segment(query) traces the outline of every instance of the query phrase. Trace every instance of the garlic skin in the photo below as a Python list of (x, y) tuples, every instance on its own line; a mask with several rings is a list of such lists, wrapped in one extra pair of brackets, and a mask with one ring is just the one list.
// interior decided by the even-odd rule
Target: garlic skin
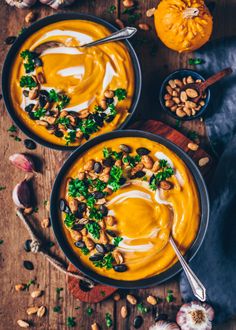
[(154, 325), (149, 328), (149, 330), (180, 330), (179, 326), (174, 322), (170, 322), (162, 320), (159, 321), (154, 324)]
[(10, 162), (16, 167), (21, 170), (25, 172), (31, 173), (35, 172), (35, 166), (30, 156), (26, 155), (22, 153), (15, 153), (9, 157)]
[(28, 181), (26, 179), (21, 182), (17, 184), (14, 188), (12, 192), (12, 197), (13, 201), (17, 207), (22, 208), (27, 208), (31, 206), (31, 201), (32, 201), (30, 188), (29, 187)]
[(37, 0), (5, 0), (7, 4), (11, 5), (9, 6), (14, 6), (20, 9), (24, 9), (29, 8), (35, 4)]
[(39, 1), (43, 4), (49, 5), (52, 8), (58, 10), (56, 9), (62, 8), (66, 6), (68, 6), (72, 4), (76, 0), (41, 0)]
[(214, 318), (214, 312), (213, 308), (209, 305), (205, 303), (201, 303), (197, 301), (192, 301), (192, 302), (182, 305), (176, 317), (176, 321), (181, 328), (181, 330), (211, 330), (212, 328), (212, 322)]

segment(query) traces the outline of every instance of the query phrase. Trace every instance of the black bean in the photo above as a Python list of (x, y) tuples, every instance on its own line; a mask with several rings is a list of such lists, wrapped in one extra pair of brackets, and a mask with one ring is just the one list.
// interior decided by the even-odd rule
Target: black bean
[(71, 213), (70, 209), (67, 203), (64, 199), (60, 199), (59, 206), (60, 210), (63, 212), (67, 213), (67, 214)]
[(136, 151), (138, 154), (138, 155), (143, 156), (144, 155), (148, 155), (150, 152), (151, 151), (146, 148), (142, 147), (139, 148), (137, 148)]
[(81, 290), (85, 292), (89, 292), (91, 289), (91, 287), (90, 287), (88, 282), (87, 281), (79, 280), (79, 286)]
[(102, 161), (104, 166), (107, 167), (112, 167), (114, 165), (115, 161), (112, 157), (109, 157), (107, 158)]
[(81, 213), (86, 211), (87, 206), (86, 203), (82, 202), (78, 205), (78, 209)]
[(39, 119), (35, 117), (35, 112), (32, 111), (28, 113), (29, 117), (33, 120), (35, 120)]
[(15, 36), (10, 36), (5, 39), (5, 44), (10, 45), (14, 43), (17, 37)]
[(93, 194), (94, 198), (98, 200), (98, 199), (102, 199), (104, 197), (104, 193), (99, 191), (95, 191)]
[(30, 104), (26, 106), (25, 109), (26, 112), (31, 112), (33, 109), (35, 105), (34, 104)]
[(115, 249), (115, 245), (111, 244), (105, 244), (104, 247), (106, 251), (106, 252), (110, 252), (114, 250)]
[(113, 268), (116, 272), (124, 272), (128, 269), (126, 265), (124, 264), (117, 264), (119, 265), (114, 265)]
[(112, 104), (114, 100), (113, 98), (106, 98), (106, 103), (108, 104)]
[[(29, 95), (29, 91), (27, 90), (23, 90), (23, 95), (26, 97), (30, 96)], [(26, 108), (27, 108), (27, 107), (26, 106)]]
[(106, 232), (109, 236), (114, 237), (116, 237), (117, 236), (115, 232), (111, 230), (106, 230)]
[(143, 323), (143, 318), (142, 317), (138, 315), (138, 317), (137, 315), (134, 319), (133, 325), (135, 329), (136, 329), (140, 328)]
[(92, 261), (98, 261), (102, 260), (104, 255), (99, 253), (100, 254), (97, 253), (89, 257), (89, 260)]
[(39, 95), (44, 96), (48, 99), (49, 97), (49, 92), (47, 90), (43, 90), (43, 89), (39, 91)]
[(35, 57), (37, 58), (33, 58), (35, 59), (33, 60), (36, 67), (39, 67), (43, 65), (43, 64), (42, 60), (38, 57)]
[(115, 117), (114, 115), (111, 115), (109, 116), (104, 120), (109, 123), (113, 121)]
[(122, 144), (119, 146), (120, 150), (121, 150), (126, 153), (130, 153), (132, 151), (130, 147), (129, 146), (125, 144)]
[(74, 243), (75, 246), (79, 248), (84, 248), (85, 247), (85, 243), (82, 241), (78, 241)]
[(106, 251), (104, 245), (100, 244), (96, 244), (96, 246), (95, 247), (98, 252), (102, 254), (105, 254)]
[(140, 170), (141, 171), (136, 172), (134, 176), (136, 178), (141, 178), (147, 174), (145, 172)]
[(40, 93), (39, 98), (39, 106), (43, 108), (47, 103), (48, 102), (48, 98), (44, 95), (41, 95)]
[(126, 178), (122, 177), (121, 179), (120, 177), (119, 183), (120, 185), (124, 185), (126, 181)]
[(104, 123), (103, 124), (103, 119), (100, 115), (96, 114), (94, 114), (93, 117), (94, 121), (96, 122), (98, 126), (103, 127)]
[(24, 249), (26, 252), (30, 252), (31, 250), (31, 244), (32, 240), (30, 239), (29, 239), (25, 241), (24, 244)]
[(25, 147), (28, 149), (32, 150), (36, 149), (37, 145), (36, 144), (33, 140), (29, 139), (25, 139), (24, 142)]
[(77, 209), (77, 210), (73, 212), (73, 213), (77, 219), (79, 219), (83, 218), (83, 213), (81, 212)]
[(95, 162), (94, 165), (93, 169), (95, 173), (100, 173), (102, 169), (102, 167), (101, 163), (97, 162)]
[(72, 230), (79, 231), (80, 231), (84, 228), (84, 224), (77, 224), (76, 222), (76, 224), (72, 226)]
[(60, 138), (63, 137), (64, 133), (60, 130), (55, 130), (54, 135)]
[(104, 205), (100, 205), (99, 210), (102, 214), (104, 216), (106, 216), (108, 214), (108, 210), (106, 206)]
[(34, 266), (32, 262), (27, 260), (23, 261), (23, 263), (24, 268), (26, 268), (28, 270), (33, 270), (34, 268)]

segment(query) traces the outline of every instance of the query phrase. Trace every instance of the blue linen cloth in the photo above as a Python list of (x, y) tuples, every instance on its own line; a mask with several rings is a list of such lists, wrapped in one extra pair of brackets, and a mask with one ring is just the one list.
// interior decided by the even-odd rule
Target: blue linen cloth
[[(209, 111), (206, 115), (205, 122), (209, 138), (212, 145), (219, 158), (212, 180), (208, 186), (211, 204), (210, 220), (207, 232), (202, 246), (190, 265), (207, 289), (207, 301), (215, 307), (216, 314), (215, 321), (219, 323), (236, 316), (236, 37), (211, 42), (205, 47), (195, 53), (195, 56), (204, 60), (206, 62), (201, 66), (200, 71), (205, 77), (209, 76), (226, 67), (232, 67), (234, 72), (230, 77), (226, 78), (211, 88), (212, 94), (211, 102)], [(184, 300), (189, 301), (194, 299), (191, 289), (184, 274), (181, 272), (180, 281), (180, 289)]]

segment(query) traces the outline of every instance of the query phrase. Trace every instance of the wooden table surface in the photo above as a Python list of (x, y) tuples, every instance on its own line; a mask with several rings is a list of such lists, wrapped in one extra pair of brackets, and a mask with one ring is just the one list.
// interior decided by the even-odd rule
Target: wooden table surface
[[(26, 151), (22, 142), (25, 137), (20, 131), (17, 135), (23, 140), (18, 142), (11, 138), (7, 129), (13, 124), (4, 107), (3, 99), (1, 100), (0, 108), (1, 113), (0, 122), (1, 137), (0, 144), (0, 185), (7, 188), (0, 191), (1, 206), (0, 211), (0, 239), (4, 241), (0, 246), (0, 330), (11, 330), (19, 328), (16, 323), (17, 319), (33, 320), (32, 329), (69, 329), (66, 325), (67, 317), (75, 317), (77, 324), (75, 329), (84, 330), (90, 329), (91, 324), (96, 321), (105, 329), (105, 313), (110, 313), (113, 319), (114, 329), (132, 329), (132, 322), (138, 310), (133, 307), (130, 311), (130, 315), (125, 321), (120, 318), (120, 308), (125, 302), (124, 300), (117, 303), (110, 299), (98, 304), (90, 306), (74, 299), (67, 290), (66, 277), (57, 271), (41, 256), (33, 255), (24, 251), (23, 244), (25, 240), (29, 238), (25, 229), (16, 216), (11, 196), (12, 187), (24, 178), (24, 174), (11, 166), (8, 159), (11, 154)], [(178, 54), (166, 48), (157, 38), (153, 29), (147, 32), (139, 31), (137, 37), (132, 41), (134, 45), (141, 63), (143, 75), (143, 90), (136, 118), (158, 118), (174, 126), (175, 121), (164, 115), (161, 110), (157, 100), (160, 83), (167, 74), (176, 69), (188, 66), (187, 61), (191, 54)], [(53, 233), (51, 228), (41, 230), (40, 220), (49, 215), (43, 202), (49, 199), (51, 189), (54, 179), (64, 160), (68, 157), (69, 153), (50, 150), (38, 145), (36, 150), (31, 153), (38, 155), (42, 162), (43, 174), (37, 176), (34, 180), (34, 188), (38, 203), (38, 212), (32, 216), (32, 221), (36, 228), (50, 241), (54, 241)], [(0, 35), (0, 61), (1, 67), (9, 47), (3, 41), (8, 36), (17, 35), (23, 26), (28, 26), (23, 20), (27, 13), (32, 10), (37, 13), (39, 19), (57, 12), (46, 6), (38, 5), (28, 10), (21, 10), (8, 6), (5, 1), (0, 0), (0, 20), (1, 24)], [(79, 0), (66, 10), (93, 14), (106, 19), (112, 23), (122, 10), (122, 1), (106, 0)], [(236, 4), (236, 0), (218, 0), (214, 10), (214, 29), (213, 38), (235, 35), (236, 30), (234, 10)], [(144, 299), (150, 294), (165, 298), (168, 289), (174, 290), (175, 302), (171, 303), (164, 302), (159, 305), (160, 311), (168, 314), (173, 318), (178, 307), (181, 303), (177, 278), (159, 287), (133, 292), (139, 297)], [(209, 149), (205, 132), (203, 121), (197, 120), (182, 124), (178, 129), (185, 133), (191, 130), (197, 131), (200, 137), (202, 146)], [(36, 285), (31, 287), (30, 292), (38, 287), (44, 291), (44, 295), (33, 302), (29, 292), (16, 292), (14, 286), (18, 283), (26, 283), (36, 277)], [(34, 304), (47, 306), (47, 315), (40, 319), (36, 317), (27, 317), (26, 308)], [(146, 10), (157, 5), (157, 1), (139, 0), (139, 5), (142, 15), (140, 22), (146, 22), (153, 28), (152, 18), (147, 18), (145, 14)], [(52, 308), (57, 305), (56, 296), (56, 288), (62, 288), (60, 304), (62, 308), (60, 313), (55, 313)], [(220, 330), (231, 330), (236, 329), (236, 320), (214, 328)], [(23, 260), (31, 260), (34, 265), (34, 271), (27, 271), (22, 267)], [(141, 329), (148, 329), (153, 322), (151, 313), (144, 316), (145, 322)], [(50, 250), (62, 258), (64, 257), (57, 245)], [(113, 14), (108, 13), (108, 9), (113, 4), (119, 9)], [(95, 310), (90, 317), (86, 314), (87, 307), (91, 307)], [(121, 15), (124, 20), (125, 16)]]

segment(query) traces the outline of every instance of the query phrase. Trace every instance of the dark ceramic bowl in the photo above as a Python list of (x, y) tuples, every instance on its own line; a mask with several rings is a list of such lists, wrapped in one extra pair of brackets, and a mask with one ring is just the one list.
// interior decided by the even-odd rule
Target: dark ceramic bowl
[(162, 83), (160, 91), (159, 98), (161, 105), (164, 111), (168, 113), (171, 116), (178, 120), (187, 121), (193, 120), (197, 118), (202, 116), (205, 112), (209, 103), (210, 99), (210, 91), (209, 89), (205, 90), (207, 95), (205, 100), (204, 98), (205, 104), (201, 109), (201, 110), (196, 113), (196, 115), (192, 116), (179, 117), (173, 112), (168, 108), (165, 105), (164, 95), (168, 92), (166, 92), (166, 87), (168, 83), (169, 80), (180, 79), (184, 78), (185, 77), (192, 76), (195, 80), (200, 79), (205, 82), (205, 78), (195, 71), (187, 69), (180, 69), (168, 75)]
[[(36, 142), (47, 147), (60, 150), (75, 150), (78, 146), (62, 146), (51, 143), (41, 138), (37, 135), (29, 130), (19, 118), (16, 114), (11, 102), (10, 89), (10, 83), (9, 79), (12, 66), (12, 64), (21, 46), (26, 39), (35, 32), (39, 30), (43, 27), (48, 25), (59, 21), (76, 19), (79, 20), (88, 20), (102, 25), (109, 29), (112, 32), (119, 30), (116, 27), (104, 20), (95, 16), (85, 14), (73, 13), (63, 13), (46, 17), (40, 20), (33, 24), (22, 33), (16, 40), (10, 49), (5, 60), (3, 68), (2, 77), (2, 89), (4, 101), (8, 112), (10, 116), (14, 122), (19, 128), (25, 134)], [(132, 105), (129, 111), (129, 115), (126, 119), (117, 129), (122, 129), (128, 124), (132, 117), (135, 111), (140, 98), (142, 81), (142, 76), (139, 61), (135, 52), (129, 41), (123, 41), (127, 48), (131, 57), (133, 65), (135, 77), (134, 95)]]
[(114, 131), (97, 137), (87, 142), (75, 150), (66, 161), (59, 172), (55, 181), (51, 195), (50, 205), (51, 205), (50, 213), (52, 225), (57, 241), (62, 250), (71, 263), (84, 274), (97, 282), (103, 283), (114, 287), (125, 288), (144, 288), (157, 285), (169, 279), (181, 271), (182, 268), (179, 261), (166, 271), (160, 274), (148, 278), (132, 281), (115, 280), (98, 274), (81, 263), (80, 259), (72, 249), (63, 232), (63, 223), (59, 220), (61, 216), (59, 208), (60, 189), (63, 179), (70, 168), (81, 156), (81, 155), (92, 147), (102, 142), (121, 137), (138, 137), (147, 138), (153, 141), (159, 142), (177, 154), (184, 162), (194, 177), (198, 190), (201, 209), (201, 213), (200, 226), (195, 240), (187, 252), (186, 257), (190, 260), (195, 256), (201, 245), (205, 236), (208, 224), (209, 212), (209, 201), (207, 189), (203, 178), (198, 168), (187, 154), (177, 146), (168, 140), (160, 136), (152, 134), (147, 132), (135, 130), (126, 130), (122, 131)]

